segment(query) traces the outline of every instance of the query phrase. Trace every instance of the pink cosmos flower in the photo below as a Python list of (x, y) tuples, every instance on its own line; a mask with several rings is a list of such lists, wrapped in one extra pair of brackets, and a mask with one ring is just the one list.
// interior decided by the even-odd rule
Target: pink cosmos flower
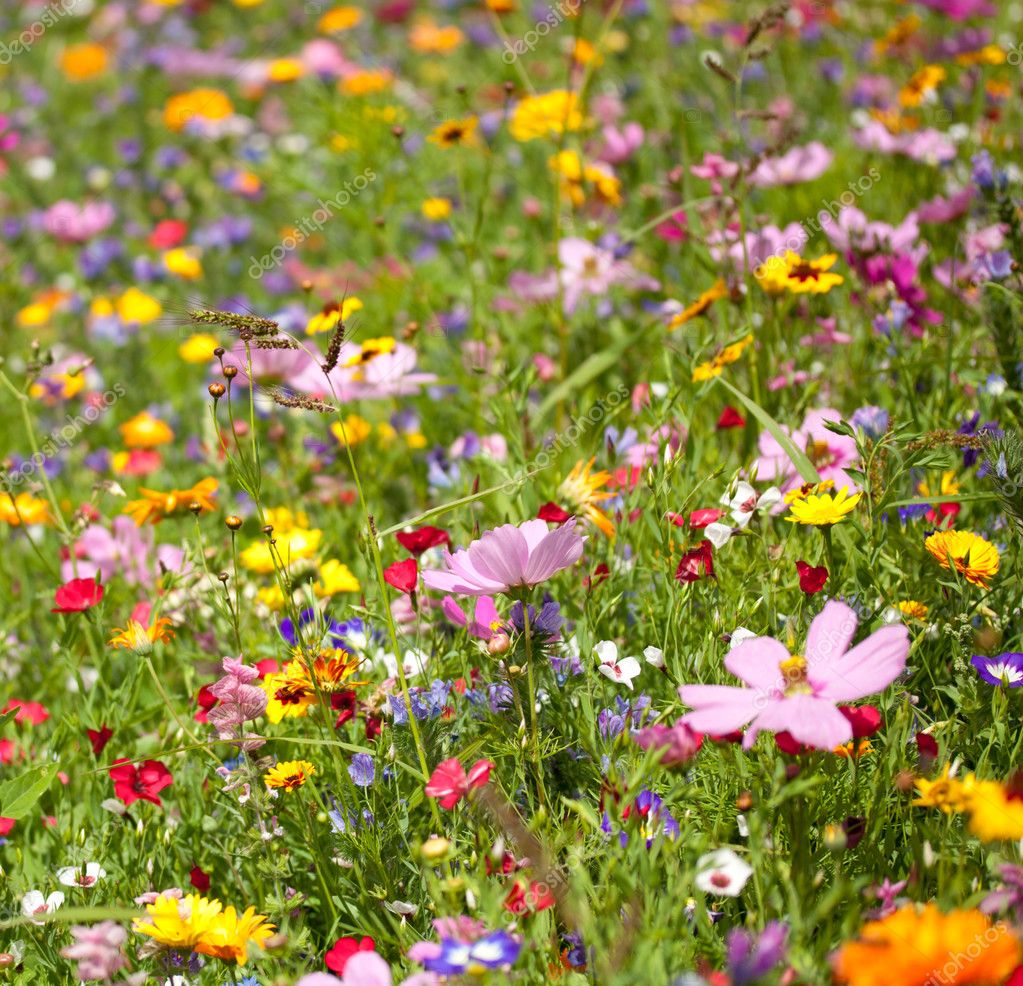
[(474, 596), (490, 596), (520, 588), (528, 588), (544, 582), (558, 572), (575, 564), (582, 555), (585, 538), (576, 533), (574, 517), (551, 532), (545, 522), (536, 518), (518, 525), (504, 525), (485, 533), (468, 547), (445, 555), (448, 570), (424, 570), (421, 577), (427, 587), (443, 592)]
[(495, 765), (489, 760), (478, 760), (467, 773), (457, 758), (451, 758), (439, 764), (434, 770), (425, 788), (425, 792), (428, 797), (439, 799), (440, 806), (449, 810), (473, 788), (482, 787), (488, 783), (490, 774)]
[(911, 212), (897, 228), (880, 221), (870, 221), (861, 210), (853, 206), (842, 207), (836, 218), (826, 212), (822, 212), (820, 217), (821, 225), (832, 244), (844, 252), (854, 250), (865, 253), (881, 251), (897, 253), (910, 251), (918, 241), (919, 227), (916, 214)]
[(105, 202), (93, 202), (79, 204), (66, 200), (60, 200), (49, 207), (43, 217), (43, 227), (50, 234), (63, 242), (85, 242), (109, 227), (115, 219), (115, 212), (113, 206)]
[[(859, 487), (844, 470), (857, 460), (856, 443), (853, 437), (834, 434), (825, 427), (826, 421), (840, 421), (842, 416), (837, 410), (825, 408), (808, 412), (800, 428), (792, 432), (784, 428), (798, 449), (804, 450), (824, 481), (833, 480), (836, 490), (846, 486), (854, 493)], [(758, 478), (780, 482), (786, 492), (801, 485), (803, 481), (786, 453), (774, 437), (765, 430), (760, 434), (759, 445), (760, 456), (756, 464)]]
[(121, 516), (114, 519), (110, 530), (95, 524), (87, 526), (73, 548), (75, 563), (69, 558), (61, 563), (61, 576), (66, 580), (72, 579), (77, 571), (77, 577), (92, 579), (99, 573), (103, 582), (109, 582), (119, 575), (129, 585), (152, 586), (160, 576), (161, 569), (184, 575), (191, 567), (182, 548), (164, 544), (154, 547), (154, 535), (151, 529), (139, 529), (130, 518)]
[(606, 126), (603, 131), (604, 146), (599, 155), (600, 160), (613, 165), (624, 163), (637, 150), (643, 145), (645, 134), (643, 127), (635, 122), (628, 122), (620, 130), (612, 125)]
[(489, 641), (502, 626), (502, 621), (498, 613), (494, 600), (491, 596), (484, 595), (477, 598), (472, 619), (470, 620), (458, 604), (449, 596), (444, 598), (441, 605), (442, 610), (449, 620), (461, 627), (466, 629), (471, 636), (484, 640)]
[(833, 153), (821, 143), (815, 141), (803, 147), (796, 147), (781, 156), (763, 159), (749, 177), (749, 183), (754, 186), (763, 187), (793, 184), (812, 181), (821, 176), (830, 166), (833, 160)]
[(565, 312), (573, 313), (584, 295), (602, 296), (606, 294), (612, 286), (621, 285), (634, 289), (658, 290), (659, 283), (638, 271), (626, 261), (617, 259), (612, 251), (600, 247), (582, 238), (570, 237), (560, 241), (558, 247)]
[(731, 227), (724, 233), (713, 233), (707, 238), (712, 257), (719, 262), (727, 258), (736, 270), (742, 271), (747, 261), (751, 270), (765, 263), (769, 258), (783, 255), (788, 249), (799, 254), (808, 241), (808, 234), (800, 223), (792, 223), (782, 228), (770, 224), (757, 231), (748, 231), (745, 236), (745, 247), (738, 229)]
[(705, 152), (703, 160), (700, 164), (691, 166), (689, 171), (696, 177), (710, 181), (714, 194), (721, 194), (722, 188), (722, 179), (732, 179), (739, 173), (740, 167), (737, 163), (729, 160), (718, 154)]
[(785, 646), (771, 637), (754, 637), (733, 648), (725, 658), (725, 668), (748, 686), (688, 685), (679, 687), (680, 698), (695, 710), (681, 720), (695, 730), (714, 735), (725, 735), (750, 724), (744, 738), (744, 748), (751, 747), (760, 731), (787, 732), (800, 744), (829, 751), (852, 740), (854, 728), (836, 706), (882, 691), (904, 670), (910, 642), (907, 629), (901, 624), (884, 627), (853, 648), (848, 649), (858, 623), (853, 609), (834, 600), (828, 602), (809, 628), (803, 656), (791, 656)]

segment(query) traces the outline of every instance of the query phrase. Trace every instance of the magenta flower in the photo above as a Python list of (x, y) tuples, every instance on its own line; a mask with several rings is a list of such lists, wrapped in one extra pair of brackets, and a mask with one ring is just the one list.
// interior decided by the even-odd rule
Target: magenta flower
[(43, 228), (51, 235), (64, 242), (84, 242), (99, 234), (111, 225), (115, 217), (115, 211), (112, 205), (106, 202), (90, 202), (79, 204), (66, 200), (60, 200), (47, 209), (42, 220)]
[[(807, 412), (801, 427), (789, 434), (797, 448), (803, 450), (816, 468), (822, 481), (833, 481), (836, 490), (847, 487), (851, 493), (859, 489), (858, 484), (844, 471), (857, 460), (856, 440), (852, 437), (834, 434), (825, 427), (826, 421), (839, 421), (843, 416), (836, 410), (825, 408)], [(773, 436), (766, 429), (759, 437), (759, 458), (756, 464), (757, 478), (780, 483), (786, 492), (801, 485), (803, 481), (785, 451)]]
[(504, 525), (485, 533), (468, 547), (445, 555), (448, 570), (423, 570), (422, 575), (424, 585), (437, 591), (474, 596), (494, 595), (541, 584), (558, 572), (576, 563), (582, 555), (585, 538), (576, 533), (574, 518), (551, 532), (545, 522), (536, 518), (518, 525)]
[(754, 637), (731, 650), (724, 660), (726, 669), (748, 686), (686, 685), (679, 688), (680, 698), (695, 710), (681, 720), (695, 730), (719, 737), (751, 724), (744, 737), (744, 748), (751, 747), (760, 731), (787, 732), (801, 744), (820, 749), (833, 749), (853, 740), (853, 728), (836, 704), (857, 700), (885, 689), (904, 669), (909, 647), (908, 631), (902, 624), (883, 627), (851, 650), (847, 649), (858, 624), (854, 610), (842, 603), (830, 600), (810, 625), (803, 657), (790, 655), (786, 647), (771, 637)]
[(634, 734), (634, 741), (636, 745), (645, 750), (655, 749), (661, 751), (658, 762), (660, 766), (671, 768), (684, 766), (694, 758), (702, 745), (703, 736), (695, 731), (680, 719), (671, 726), (663, 724), (654, 724), (643, 728)]

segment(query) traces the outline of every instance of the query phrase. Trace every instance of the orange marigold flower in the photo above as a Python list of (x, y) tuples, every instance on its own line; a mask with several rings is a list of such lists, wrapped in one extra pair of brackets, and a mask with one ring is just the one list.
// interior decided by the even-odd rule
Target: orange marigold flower
[(983, 538), (971, 532), (954, 530), (934, 531), (925, 541), (925, 546), (929, 553), (946, 569), (954, 568), (968, 582), (986, 589), (989, 585), (991, 578), (999, 571), (999, 554), (996, 546)]
[(168, 517), (189, 511), (194, 503), (198, 505), (201, 512), (208, 512), (217, 508), (214, 494), (218, 486), (217, 480), (210, 477), (199, 482), (189, 489), (163, 492), (146, 488), (140, 488), (141, 498), (129, 502), (122, 512), (131, 516), (138, 527), (148, 522), (154, 524)]

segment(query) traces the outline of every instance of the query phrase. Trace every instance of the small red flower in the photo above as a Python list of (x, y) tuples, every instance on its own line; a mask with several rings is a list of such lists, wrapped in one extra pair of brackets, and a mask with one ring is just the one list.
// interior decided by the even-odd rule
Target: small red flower
[(822, 589), (829, 576), (826, 566), (811, 566), (804, 561), (799, 560), (795, 564), (799, 578), (800, 590), (809, 595), (818, 592)]
[(396, 534), (396, 539), (404, 548), (417, 557), (430, 548), (445, 544), (450, 545), (450, 536), (446, 531), (432, 526), (425, 526), (411, 532), (400, 532)]
[(326, 967), (339, 975), (343, 975), (345, 967), (350, 959), (359, 952), (370, 952), (375, 951), (375, 943), (372, 937), (364, 936), (359, 939), (352, 937), (339, 938), (332, 948), (325, 954), (324, 959)]
[(590, 591), (607, 580), (610, 575), (609, 567), (604, 563), (599, 563), (596, 567), (591, 575), (586, 576), (583, 581), (584, 588), (588, 591)]
[(696, 582), (702, 577), (714, 578), (712, 543), (708, 540), (704, 539), (699, 546), (684, 553), (675, 574), (675, 579), (684, 584)]
[(91, 744), (94, 755), (98, 757), (101, 753), (113, 735), (113, 731), (104, 724), (99, 730), (87, 729), (87, 734)]
[(8, 836), (15, 824), (15, 819), (0, 816), (0, 837)]
[(200, 688), (197, 697), (197, 703), (199, 707), (194, 716), (195, 721), (202, 723), (207, 723), (209, 711), (218, 704), (219, 700), (211, 691), (211, 686), (205, 685)]
[(190, 872), (190, 882), (193, 887), (201, 893), (207, 892), (210, 887), (210, 877), (198, 865), (194, 865)]
[(729, 405), (723, 409), (716, 425), (717, 429), (721, 430), (744, 427), (746, 422), (740, 413), (733, 407)]
[(562, 524), (571, 518), (571, 514), (553, 502), (547, 502), (539, 510), (537, 515), (538, 519), (558, 524)]
[(479, 760), (472, 766), (467, 774), (457, 758), (451, 758), (436, 766), (425, 788), (426, 796), (439, 799), (440, 806), (449, 810), (473, 788), (484, 786), (488, 782), (490, 772), (495, 766), (490, 760)]
[(49, 717), (49, 713), (42, 704), (35, 702), (28, 702), (12, 698), (8, 702), (2, 711), (6, 712), (17, 709), (14, 719), (15, 723), (20, 724), (27, 721), (30, 725), (38, 725), (46, 721)]
[(852, 727), (854, 739), (866, 739), (878, 732), (882, 724), (880, 712), (876, 707), (870, 705), (858, 706), (838, 706), (839, 711), (849, 722)]
[(102, 600), (104, 593), (104, 587), (91, 578), (80, 578), (71, 580), (60, 586), (55, 592), (55, 600), (56, 605), (50, 612), (57, 613), (65, 613), (82, 612), (96, 605)]
[(936, 759), (939, 754), (939, 748), (937, 743), (933, 736), (922, 732), (918, 732), (915, 737), (918, 753), (921, 760), (928, 761)]
[(504, 902), (504, 908), (517, 916), (544, 910), (554, 905), (555, 899), (548, 884), (537, 881), (531, 881), (524, 886), (525, 881), (518, 880), (514, 883)]
[(149, 245), (155, 249), (168, 249), (178, 246), (186, 237), (188, 230), (187, 223), (181, 220), (166, 219), (158, 222), (149, 236), (147, 241)]
[(702, 529), (719, 520), (723, 515), (725, 511), (714, 508), (703, 508), (691, 512), (688, 519), (689, 526), (693, 529)]
[(173, 778), (167, 767), (158, 761), (148, 760), (137, 767), (125, 758), (116, 762), (109, 772), (114, 782), (115, 795), (129, 805), (138, 800), (146, 800), (158, 806), (163, 805), (158, 793), (172, 783)]
[(384, 579), (388, 584), (404, 593), (410, 594), (414, 593), (418, 582), (418, 566), (414, 557), (403, 561), (392, 563), (384, 572)]

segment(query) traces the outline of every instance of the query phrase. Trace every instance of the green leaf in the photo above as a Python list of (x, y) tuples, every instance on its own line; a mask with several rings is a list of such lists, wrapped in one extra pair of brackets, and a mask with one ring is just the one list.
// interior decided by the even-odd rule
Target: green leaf
[(804, 482), (816, 484), (822, 482), (818, 472), (804, 452), (798, 448), (777, 422), (759, 405), (721, 377), (718, 377), (716, 382), (725, 388), (745, 406), (772, 435), (792, 461)]
[(12, 780), (0, 785), (0, 816), (16, 819), (20, 819), (24, 817), (49, 787), (57, 773), (59, 764), (49, 763), (32, 769)]

